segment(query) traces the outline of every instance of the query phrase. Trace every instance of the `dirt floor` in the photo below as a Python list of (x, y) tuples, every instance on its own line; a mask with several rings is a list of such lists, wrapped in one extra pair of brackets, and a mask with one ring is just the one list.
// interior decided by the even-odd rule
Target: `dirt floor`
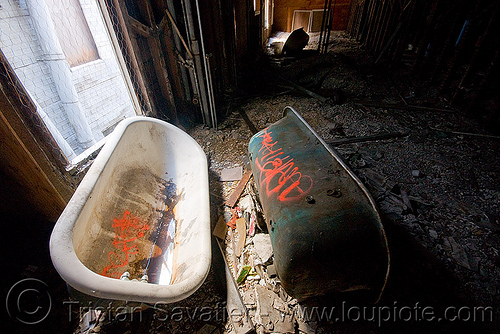
[[(280, 119), (285, 106), (292, 106), (327, 143), (337, 139), (389, 133), (405, 134), (401, 138), (334, 145), (345, 161), (364, 182), (378, 203), (388, 235), (392, 259), (389, 283), (379, 306), (397, 310), (429, 306), (447, 314), (449, 318), (455, 307), (460, 316), (446, 320), (441, 312), (431, 322), (404, 316), (379, 323), (375, 321), (346, 321), (342, 323), (329, 319), (306, 323), (297, 316), (297, 305), (282, 297), (288, 308), (281, 315), (292, 315), (295, 330), (318, 332), (415, 332), (430, 331), (467, 332), (477, 328), (494, 331), (495, 326), (488, 317), (484, 322), (473, 311), (485, 307), (496, 322), (500, 305), (499, 239), (500, 223), (500, 140), (489, 136), (475, 121), (448, 107), (447, 103), (438, 97), (436, 88), (425, 82), (408, 80), (406, 68), (374, 67), (373, 62), (354, 41), (338, 32), (329, 53), (322, 55), (304, 55), (303, 59), (263, 59), (252, 67), (247, 81), (248, 87), (239, 99), (228, 107), (229, 117), (215, 130), (198, 128), (190, 133), (209, 155), (214, 176), (211, 184), (220, 183), (216, 177), (224, 168), (244, 166), (248, 142), (252, 134), (240, 114), (244, 113), (259, 131)], [(274, 329), (259, 321), (260, 308), (251, 299), (247, 306), (257, 329), (270, 332), (291, 330), (281, 324)], [(325, 102), (297, 90), (291, 81), (329, 99)], [(254, 279), (239, 289), (244, 297), (259, 284)], [(222, 195), (226, 199), (232, 187), (224, 182)], [(278, 296), (282, 291), (274, 285), (266, 284)], [(231, 258), (230, 244), (226, 255)], [(322, 305), (333, 305), (324, 300)], [(247, 264), (240, 259), (239, 266)], [(336, 300), (334, 306), (342, 305)]]
[[(354, 172), (363, 181), (376, 201), (387, 233), (391, 257), (391, 270), (385, 292), (376, 306), (345, 293), (302, 305), (287, 295), (272, 271), (272, 259), (261, 259), (261, 253), (254, 242), (255, 236), (248, 235), (240, 257), (233, 255), (235, 245), (241, 237), (237, 231), (228, 232), (222, 242), (224, 255), (220, 252), (214, 236), (212, 267), (206, 281), (194, 295), (182, 302), (140, 312), (140, 316), (121, 318), (103, 315), (89, 332), (112, 333), (241, 333), (233, 328), (244, 322), (241, 318), (229, 317), (226, 312), (226, 288), (223, 255), (227, 260), (235, 280), (242, 266), (250, 265), (253, 271), (238, 287), (255, 332), (298, 333), (345, 333), (498, 332), (500, 312), (500, 140), (481, 128), (476, 121), (447, 106), (430, 83), (410, 79), (404, 66), (381, 65), (377, 67), (356, 42), (337, 32), (328, 53), (320, 56), (308, 50), (299, 58), (276, 58), (264, 56), (242, 73), (240, 93), (223, 109), (225, 117), (216, 130), (197, 125), (188, 132), (201, 146), (208, 156), (210, 167), (211, 218), (213, 227), (222, 215), (227, 222), (232, 215), (224, 203), (238, 185), (238, 181), (220, 182), (219, 177), (223, 169), (241, 166), (248, 171), (248, 143), (255, 130), (261, 130), (280, 119), (285, 106), (292, 106), (326, 142), (331, 143)], [(66, 306), (58, 306), (58, 314), (51, 314), (46, 323), (39, 324), (37, 332), (51, 332), (60, 316), (65, 319), (72, 314), (72, 321), (63, 320), (59, 327), (64, 332), (79, 332), (77, 311), (69, 312)], [(266, 234), (253, 180), (249, 180), (238, 205), (258, 217), (256, 234)], [(393, 138), (342, 144), (339, 139), (374, 135), (391, 134)], [(52, 276), (57, 287), (55, 294), (65, 300), (57, 275), (48, 264), (33, 269)], [(306, 94), (297, 85), (319, 95), (314, 97)], [(324, 314), (307, 314), (315, 308)], [(24, 326), (24, 330), (29, 333), (34, 327)]]

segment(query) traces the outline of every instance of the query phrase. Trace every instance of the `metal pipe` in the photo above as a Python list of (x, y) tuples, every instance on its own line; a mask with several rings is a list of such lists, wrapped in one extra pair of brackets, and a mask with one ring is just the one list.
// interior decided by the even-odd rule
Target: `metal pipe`
[[(199, 30), (202, 54), (204, 61), (205, 79), (207, 84), (208, 94), (208, 99), (210, 111), (211, 120), (216, 122), (216, 117), (215, 107), (213, 99), (213, 88), (209, 79), (208, 66), (207, 62), (207, 58), (204, 45), (204, 41), (200, 13), (199, 4), (198, 0), (195, 0)], [(216, 123), (212, 124), (212, 126), (212, 127), (216, 128)]]
[(328, 49), (330, 35), (333, 25), (333, 18), (335, 11), (336, 3), (337, 1), (335, 0), (334, 3), (333, 7), (330, 14), (329, 19), (327, 33), (326, 39), (324, 43), (324, 49), (323, 53), (327, 53)]
[(325, 28), (326, 14), (326, 9), (328, 5), (328, 0), (325, 0), (325, 4), (323, 7), (323, 15), (321, 18), (321, 28), (319, 33), (318, 52), (321, 52), (321, 42), (323, 39), (323, 29)]
[(476, 44), (475, 50), (468, 64), (464, 74), (461, 79), (460, 83), (458, 84), (451, 100), (451, 105), (455, 101), (460, 91), (463, 89), (466, 82), (469, 76), (473, 64), (477, 63), (477, 59), (479, 58), (480, 52), (482, 48), (483, 43), (490, 33), (491, 28), (498, 12), (499, 8), (497, 7), (493, 12), (484, 31), (479, 37), (478, 41)]
[(191, 43), (191, 51), (193, 55), (194, 65), (194, 70), (189, 72), (193, 75), (194, 82), (196, 82), (196, 89), (199, 93), (203, 122), (208, 125), (210, 121), (210, 116), (208, 103), (207, 92), (204, 80), (203, 79), (202, 65), (200, 57), (199, 49), (199, 45), (195, 35), (194, 25), (190, 0), (183, 0), (182, 2), (184, 15), (189, 39), (190, 39)]
[(180, 39), (180, 40), (185, 48), (190, 58), (193, 58), (193, 55), (190, 50), (184, 39), (177, 26), (168, 8), (167, 9), (166, 7), (165, 12), (167, 16), (171, 22), (173, 27)]
[[(193, 54), (193, 59), (186, 59), (189, 66), (188, 72), (191, 85), (193, 92), (194, 92), (193, 101), (194, 104), (200, 104), (200, 109), (203, 123), (205, 124), (205, 111), (201, 95), (201, 91), (199, 86), (198, 79), (195, 67), (194, 56)], [(186, 6), (185, 1), (181, 1), (182, 11), (183, 16), (184, 20), (184, 25), (186, 33), (186, 38), (190, 41), (190, 45), (192, 45), (192, 37), (194, 33), (192, 26), (192, 22), (188, 19), (187, 10)]]
[[(187, 52), (189, 49), (189, 53), (191, 53), (188, 46), (179, 30), (175, 21), (172, 21), (172, 24), (175, 28), (177, 35), (173, 34), (174, 41), (176, 50), (177, 50), (177, 54), (182, 60), (184, 66), (180, 66), (179, 70), (181, 74), (181, 80), (184, 91), (186, 101), (187, 100), (192, 100), (192, 93), (189, 86), (188, 69), (192, 64), (188, 64), (182, 55), (181, 56), (180, 50), (182, 49), (181, 44), (181, 39), (183, 40), (183, 44)], [(175, 16), (175, 9), (172, 0), (166, 2), (166, 6), (167, 10)]]
[(328, 2), (331, 0), (325, 0), (322, 18), (320, 34), (319, 40), (318, 47), (317, 51), (321, 53), (321, 47), (323, 36), (323, 31), (325, 27), (325, 23), (327, 19), (327, 15)]
[[(207, 67), (208, 71), (208, 82), (211, 89), (209, 90), (210, 98), (214, 101), (213, 89), (213, 85), (212, 80), (210, 63), (209, 58), (212, 55), (207, 55), (206, 60)], [(215, 110), (215, 106), (214, 109), (211, 115), (212, 124), (215, 129), (217, 129), (217, 116)]]

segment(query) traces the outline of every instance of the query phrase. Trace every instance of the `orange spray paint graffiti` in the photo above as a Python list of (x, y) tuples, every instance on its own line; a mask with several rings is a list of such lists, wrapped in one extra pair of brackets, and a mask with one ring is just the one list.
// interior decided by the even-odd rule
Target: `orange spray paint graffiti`
[(259, 183), (261, 188), (265, 187), (265, 192), (268, 197), (275, 195), (277, 199), (283, 202), (296, 200), (302, 198), (312, 189), (313, 183), (312, 179), (307, 175), (303, 175), (295, 164), (291, 156), (285, 154), (282, 148), (278, 145), (278, 141), (273, 141), (272, 132), (268, 132), (268, 127), (261, 136), (263, 139), (259, 152), (262, 156), (255, 159), (255, 164), (260, 173)]
[(110, 264), (103, 269), (101, 275), (114, 278), (119, 278), (122, 273), (114, 269), (126, 266), (130, 260), (130, 256), (138, 253), (139, 249), (135, 241), (145, 236), (145, 231), (149, 230), (149, 225), (145, 222), (136, 217), (132, 216), (129, 211), (125, 211), (123, 217), (119, 219), (114, 219), (112, 226), (115, 230), (115, 237), (113, 243), (115, 250), (108, 253), (108, 259)]

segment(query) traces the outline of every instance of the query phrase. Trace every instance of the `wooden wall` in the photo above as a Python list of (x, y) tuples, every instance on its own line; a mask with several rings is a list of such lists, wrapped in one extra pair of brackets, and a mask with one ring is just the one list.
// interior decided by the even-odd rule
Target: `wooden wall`
[(75, 186), (71, 176), (66, 173), (65, 166), (67, 162), (60, 150), (39, 116), (33, 103), (18, 80), (1, 51), (0, 53), (0, 198), (0, 215), (5, 216), (21, 216), (39, 217), (41, 221), (55, 222), (59, 216), (73, 192)]
[[(323, 10), (325, 6), (325, 0), (274, 0), (274, 18), (273, 31), (280, 31), (291, 32), (292, 28), (293, 14), (295, 10), (309, 10), (318, 9)], [(347, 23), (349, 15), (350, 4), (352, 0), (332, 0), (332, 7), (334, 11), (332, 23), (332, 30), (345, 30), (347, 27)]]
[(392, 66), (402, 65), (408, 68), (412, 74), (428, 81), (429, 86), (437, 87), (438, 93), (442, 99), (476, 117), (495, 132), (500, 132), (500, 98), (498, 94), (500, 71), (500, 2), (495, 0), (426, 0), (422, 1), (406, 0), (353, 0), (347, 29), (350, 35), (364, 45), (365, 49), (374, 55), (375, 63), (386, 63)]

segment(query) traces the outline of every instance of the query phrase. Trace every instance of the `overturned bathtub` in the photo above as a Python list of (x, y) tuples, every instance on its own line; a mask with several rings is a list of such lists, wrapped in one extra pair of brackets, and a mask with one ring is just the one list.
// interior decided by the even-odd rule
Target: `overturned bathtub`
[(162, 302), (167, 303), (179, 301), (187, 297), (199, 288), (208, 274), (211, 258), (208, 179), (206, 156), (198, 144), (186, 133), (172, 125), (157, 119), (137, 116), (122, 121), (110, 136), (55, 225), (50, 242), (51, 257), (56, 270), (71, 287), (84, 294), (103, 299), (152, 303)]
[(379, 300), (387, 281), (390, 264), (389, 250), (386, 235), (374, 201), (363, 184), (342, 160), (339, 154), (325, 143), (294, 109), (286, 107), (283, 118), (253, 136), (248, 145), (252, 170), (264, 212), (274, 253), (274, 261), (281, 283), (288, 294), (300, 301), (337, 293), (357, 292), (372, 301)]

